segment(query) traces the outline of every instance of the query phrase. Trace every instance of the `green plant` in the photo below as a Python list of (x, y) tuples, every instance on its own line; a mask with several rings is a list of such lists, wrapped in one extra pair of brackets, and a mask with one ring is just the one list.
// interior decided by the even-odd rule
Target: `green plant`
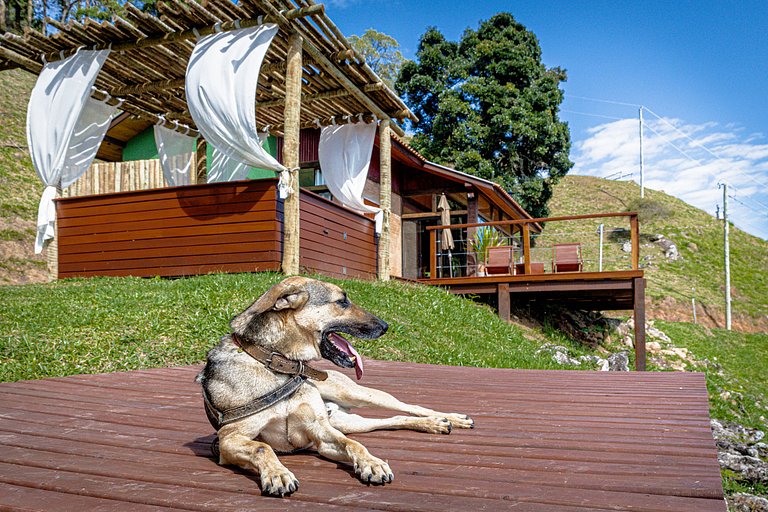
[(488, 254), (491, 247), (505, 246), (508, 245), (508, 241), (500, 231), (490, 226), (484, 226), (479, 228), (469, 242), (470, 249), (477, 254), (481, 264), (486, 264), (488, 260)]

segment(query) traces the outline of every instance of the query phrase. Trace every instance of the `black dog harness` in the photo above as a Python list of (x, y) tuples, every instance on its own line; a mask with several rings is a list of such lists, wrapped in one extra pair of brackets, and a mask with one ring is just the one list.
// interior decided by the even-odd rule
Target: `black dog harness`
[(276, 352), (270, 352), (257, 345), (244, 345), (234, 332), (231, 336), (233, 341), (240, 349), (272, 371), (276, 373), (291, 375), (290, 379), (276, 389), (258, 397), (244, 405), (221, 411), (213, 406), (204, 387), (203, 396), (207, 416), (212, 426), (218, 431), (221, 427), (253, 415), (266, 409), (279, 402), (292, 396), (308, 378), (321, 381), (327, 379), (327, 372), (316, 369), (300, 361), (291, 360)]

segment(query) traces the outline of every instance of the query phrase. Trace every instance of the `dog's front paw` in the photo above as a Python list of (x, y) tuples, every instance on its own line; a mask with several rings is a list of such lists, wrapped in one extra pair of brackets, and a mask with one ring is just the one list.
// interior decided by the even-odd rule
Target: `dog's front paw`
[(392, 482), (394, 480), (394, 476), (387, 462), (372, 456), (367, 458), (356, 462), (354, 466), (355, 472), (360, 480), (365, 483), (380, 485)]
[(438, 434), (450, 434), (452, 430), (452, 425), (450, 421), (446, 418), (442, 417), (423, 417), (423, 423), (424, 431), (429, 433)]
[(298, 489), (299, 483), (293, 474), (285, 467), (262, 469), (260, 476), (261, 478), (261, 487), (264, 494), (282, 497), (287, 494), (291, 494)]
[(462, 414), (453, 413), (449, 414), (445, 414), (445, 418), (456, 428), (469, 429), (473, 429), (475, 425), (474, 421), (469, 416)]

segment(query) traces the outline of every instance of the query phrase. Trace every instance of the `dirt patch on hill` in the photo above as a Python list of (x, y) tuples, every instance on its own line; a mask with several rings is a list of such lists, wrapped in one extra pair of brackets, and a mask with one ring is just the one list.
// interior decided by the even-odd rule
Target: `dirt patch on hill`
[(26, 284), (48, 282), (49, 278), (45, 254), (34, 255), (34, 235), (35, 223), (17, 218), (0, 218), (0, 285)]
[[(691, 303), (683, 303), (671, 297), (667, 297), (663, 299), (649, 299), (647, 305), (647, 318), (678, 322), (693, 322), (693, 311)], [(723, 307), (715, 307), (706, 303), (696, 302), (696, 320), (698, 324), (711, 328), (725, 328), (725, 312)], [(768, 316), (758, 317), (744, 314), (734, 311), (732, 315), (732, 328), (740, 332), (757, 333), (763, 333), (768, 332)]]

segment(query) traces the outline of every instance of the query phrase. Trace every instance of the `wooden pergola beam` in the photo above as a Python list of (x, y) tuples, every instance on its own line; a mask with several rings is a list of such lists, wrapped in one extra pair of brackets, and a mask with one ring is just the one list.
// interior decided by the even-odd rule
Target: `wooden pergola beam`
[[(307, 38), (303, 37), (303, 49), (318, 65), (326, 71), (356, 98), (360, 102), (369, 109), (375, 115), (380, 119), (390, 119), (390, 116), (383, 111), (376, 102), (370, 98), (327, 57)], [(286, 29), (290, 29), (290, 24), (288, 18), (267, 1), (263, 0), (254, 0), (257, 4), (275, 18), (275, 22)], [(392, 123), (390, 128), (400, 136), (404, 136), (405, 132), (397, 124)]]
[[(302, 104), (310, 103), (315, 101), (331, 99), (350, 96), (353, 94), (348, 90), (343, 88), (325, 92), (303, 95), (302, 98)], [(285, 100), (271, 100), (273, 101), (257, 102), (257, 108), (265, 108), (285, 105)], [(362, 88), (364, 92), (372, 92), (386, 89), (386, 85), (382, 82), (367, 85)]]
[[(164, 35), (119, 42), (97, 44), (87, 48), (95, 50), (129, 51), (159, 45), (176, 43), (218, 32), (235, 30), (239, 28), (249, 28), (265, 23), (277, 23), (284, 25), (289, 20), (324, 13), (324, 4), (316, 4), (283, 12), (272, 13), (256, 19), (247, 19), (223, 22), (202, 27), (169, 33)], [(46, 54), (45, 59), (49, 62), (59, 60), (75, 53), (78, 48), (71, 49)]]

